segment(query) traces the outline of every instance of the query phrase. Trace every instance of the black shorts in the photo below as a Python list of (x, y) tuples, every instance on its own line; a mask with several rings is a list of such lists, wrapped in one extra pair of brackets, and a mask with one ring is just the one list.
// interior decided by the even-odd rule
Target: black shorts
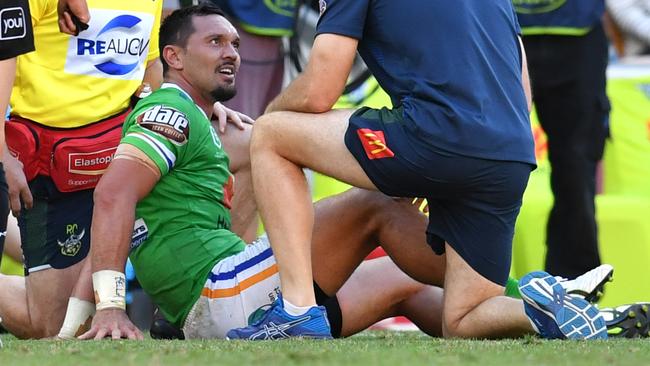
[(346, 146), (355, 157), (370, 179), (380, 191), (390, 196), (427, 198), (429, 206), (429, 223), (427, 229), (427, 240), (437, 254), (444, 254), (444, 242), (448, 243), (477, 272), (492, 282), (502, 285), (506, 283), (511, 263), (512, 242), (515, 224), (529, 176), (534, 166), (519, 162), (489, 160), (469, 157), (440, 150), (428, 145), (412, 130), (412, 123), (403, 120), (401, 108), (396, 110), (362, 108), (351, 116), (345, 138)]
[(58, 269), (67, 268), (81, 261), (87, 256), (90, 246), (90, 234), (93, 205), (93, 190), (86, 190), (68, 193), (59, 192), (49, 177), (39, 176), (29, 183), (34, 202), (33, 208), (28, 210), (23, 208), (18, 221), (21, 235), (22, 247), (24, 257), (25, 275), (34, 272), (51, 268)]

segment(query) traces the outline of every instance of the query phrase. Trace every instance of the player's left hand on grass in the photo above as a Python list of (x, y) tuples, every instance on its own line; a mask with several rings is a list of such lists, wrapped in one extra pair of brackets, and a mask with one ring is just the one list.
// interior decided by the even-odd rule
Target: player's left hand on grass
[(213, 106), (213, 110), (214, 116), (217, 122), (219, 132), (223, 134), (226, 130), (227, 123), (231, 123), (235, 125), (239, 130), (244, 130), (244, 124), (253, 124), (254, 120), (250, 117), (242, 113), (233, 110), (223, 105), (219, 102), (215, 102)]
[(143, 333), (131, 322), (124, 310), (118, 309), (106, 309), (104, 310), (97, 311), (93, 319), (92, 325), (90, 330), (77, 338), (83, 340), (87, 340), (91, 339), (100, 340), (104, 338), (120, 339), (124, 338), (134, 340), (143, 340)]

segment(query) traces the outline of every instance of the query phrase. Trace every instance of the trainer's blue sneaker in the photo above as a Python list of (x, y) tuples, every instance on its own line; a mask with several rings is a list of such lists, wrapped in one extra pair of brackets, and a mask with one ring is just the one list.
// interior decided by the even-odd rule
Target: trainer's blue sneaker
[(525, 312), (534, 328), (543, 338), (552, 339), (607, 339), (607, 328), (604, 320), (598, 309), (585, 300), (581, 298), (568, 295), (563, 287), (556, 278), (545, 272), (539, 271), (529, 273), (519, 280), (519, 288), (524, 304)]
[(226, 338), (231, 340), (235, 339), (252, 340), (273, 340), (299, 337), (317, 339), (332, 339), (330, 325), (327, 316), (325, 308), (321, 306), (316, 306), (312, 307), (305, 314), (298, 316), (293, 316), (289, 314), (284, 310), (282, 297), (280, 295), (278, 298), (260, 319), (247, 327), (232, 329), (226, 334)]

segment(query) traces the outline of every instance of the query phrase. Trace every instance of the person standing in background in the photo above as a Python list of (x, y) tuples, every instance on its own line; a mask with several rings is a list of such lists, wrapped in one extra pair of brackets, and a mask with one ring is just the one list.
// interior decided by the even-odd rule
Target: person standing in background
[[(27, 0), (6, 0), (0, 8), (0, 111), (2, 115), (0, 122), (0, 161), (4, 162), (4, 155), (7, 154), (4, 131), (5, 117), (16, 71), (16, 57), (35, 50), (29, 5)], [(7, 226), (7, 219), (9, 212), (9, 193), (3, 163), (0, 162), (0, 263), (2, 258)]]
[[(156, 89), (162, 77), (157, 45), (162, 0), (144, 2), (93, 0), (88, 2), (90, 20), (85, 28), (78, 21), (72, 35), (60, 33), (64, 29), (58, 18), (60, 4), (55, 0), (31, 0), (30, 5), (36, 51), (18, 58), (16, 79), (11, 98), (12, 114), (6, 125), (8, 147), (18, 159), (6, 153), (4, 157), (12, 211), (18, 218), (25, 261), (26, 278), (0, 275), (0, 313), (5, 328), (20, 338), (38, 338), (56, 335), (62, 323), (69, 297), (89, 248), (90, 224), (92, 213), (93, 188), (111, 159), (120, 137), (120, 128), (132, 98), (144, 80)], [(72, 20), (70, 13), (63, 19)]]
[(596, 172), (598, 163), (602, 156), (607, 135), (607, 123), (610, 106), (606, 93), (606, 71), (608, 59), (608, 43), (602, 24), (605, 7), (604, 0), (585, 1), (569, 0), (538, 1), (513, 0), (522, 30), (525, 49), (527, 55), (534, 102), (540, 123), (548, 137), (548, 154), (551, 167), (551, 186), (554, 197), (554, 203), (547, 224), (547, 251), (545, 269), (553, 274), (572, 278), (600, 264), (597, 225), (595, 215)]

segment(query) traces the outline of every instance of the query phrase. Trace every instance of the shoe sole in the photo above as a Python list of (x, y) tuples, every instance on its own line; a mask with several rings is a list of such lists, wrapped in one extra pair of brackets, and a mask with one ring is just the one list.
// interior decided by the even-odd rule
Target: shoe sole
[(568, 295), (560, 283), (552, 276), (545, 272), (533, 272), (521, 278), (520, 292), (525, 302), (548, 316), (553, 320), (564, 337), (570, 339), (607, 339), (607, 330), (604, 319), (597, 309), (584, 299)]
[(607, 265), (608, 269), (602, 279), (590, 292), (586, 292), (578, 290), (574, 290), (567, 293), (573, 295), (578, 295), (582, 297), (587, 301), (591, 303), (597, 303), (602, 297), (604, 293), (604, 286), (609, 282), (613, 282), (613, 275), (614, 269), (611, 265)]
[(619, 311), (615, 309), (603, 309), (603, 312), (616, 312), (616, 317), (610, 321), (606, 321), (606, 325), (608, 329), (608, 333), (610, 337), (629, 338), (646, 338), (650, 337), (650, 321), (649, 317), (650, 303), (640, 303), (638, 304), (633, 304), (623, 311)]

